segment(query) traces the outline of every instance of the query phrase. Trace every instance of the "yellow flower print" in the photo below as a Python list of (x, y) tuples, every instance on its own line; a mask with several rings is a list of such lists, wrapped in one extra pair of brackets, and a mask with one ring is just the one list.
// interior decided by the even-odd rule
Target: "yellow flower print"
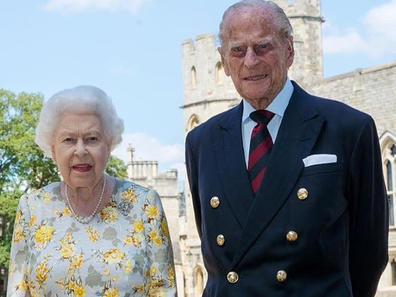
[(120, 195), (122, 198), (126, 200), (132, 202), (130, 203), (135, 203), (136, 201), (136, 193), (133, 191), (135, 190), (134, 187), (132, 187), (126, 191), (122, 192)]
[(20, 290), (25, 292), (27, 287), (26, 285), (27, 285), (25, 281), (26, 280), (21, 280), (20, 282), (14, 285), (14, 287), (16, 290)]
[(34, 238), (36, 242), (36, 246), (39, 250), (40, 249), (44, 248), (45, 244), (47, 244), (52, 238), (52, 236), (54, 232), (54, 228), (50, 226), (43, 225), (39, 227), (35, 233)]
[(136, 293), (143, 294), (144, 290), (145, 286), (144, 288), (144, 284), (141, 284), (141, 285), (137, 287), (136, 284), (133, 284), (131, 287), (132, 290)]
[(118, 210), (112, 205), (109, 205), (105, 207), (100, 213), (102, 220), (107, 223), (115, 221), (118, 218), (119, 214)]
[(125, 253), (121, 252), (119, 249), (111, 248), (108, 252), (104, 253), (104, 259), (106, 263), (111, 264), (120, 264), (123, 259), (124, 259), (125, 255)]
[(144, 228), (143, 222), (139, 220), (140, 221), (136, 221), (134, 224), (134, 231), (138, 233), (139, 233), (143, 232)]
[(80, 254), (74, 257), (73, 257), (72, 261), (71, 261), (69, 266), (68, 271), (69, 274), (73, 274), (76, 273), (77, 269), (82, 267), (83, 262), (84, 258), (82, 253), (80, 253)]
[(50, 202), (51, 198), (51, 196), (49, 192), (45, 192), (43, 198), (43, 202), (46, 203)]
[(138, 234), (134, 234), (132, 237), (132, 242), (135, 247), (139, 248), (141, 245), (143, 238), (143, 236)]
[(167, 222), (165, 218), (164, 216), (161, 222), (161, 229), (163, 236), (168, 237), (169, 237), (168, 228)]
[(65, 207), (62, 212), (64, 216), (71, 216), (72, 213), (71, 212), (69, 208), (67, 207)]
[(18, 210), (16, 214), (15, 220), (15, 224), (19, 223), (20, 220), (23, 214), (24, 213), (20, 210)]
[(73, 233), (69, 232), (60, 240), (61, 245), (60, 250), (61, 255), (63, 259), (69, 259), (73, 257), (76, 253), (75, 248), (71, 245), (74, 245), (74, 243), (72, 240), (72, 234)]
[(39, 291), (35, 288), (29, 287), (30, 296), (33, 297), (42, 297), (42, 295), (40, 291)]
[(156, 246), (161, 246), (162, 242), (162, 238), (158, 236), (154, 238), (153, 241)]
[(72, 276), (72, 280), (71, 278), (67, 285), (67, 289), (70, 291), (74, 291), (75, 289), (78, 285), (76, 282), (76, 281)]
[(82, 297), (85, 296), (86, 292), (86, 291), (85, 287), (81, 286), (82, 285), (77, 285), (74, 289), (74, 296), (78, 297)]
[(64, 290), (65, 288), (65, 280), (66, 279), (62, 278), (55, 281), (55, 282), (59, 287), (60, 289)]
[(132, 236), (128, 236), (124, 237), (124, 244), (127, 245), (132, 245), (133, 243), (133, 234)]
[(158, 271), (158, 268), (156, 266), (152, 266), (150, 269), (150, 276), (152, 276), (152, 277), (157, 275)]
[(105, 291), (104, 295), (102, 296), (107, 297), (118, 297), (119, 295), (119, 289), (115, 288), (111, 288), (111, 289)]
[(172, 264), (169, 264), (168, 269), (168, 274), (167, 272), (168, 280), (168, 286), (171, 287), (175, 287), (174, 278), (175, 278), (175, 274)]
[(154, 240), (154, 238), (158, 236), (158, 234), (157, 230), (153, 229), (149, 232), (148, 236), (149, 235), (150, 240)]
[(37, 230), (35, 234), (35, 238), (36, 242), (44, 243), (50, 241), (54, 232), (54, 231), (53, 227), (43, 225)]
[(125, 263), (123, 270), (125, 274), (129, 274), (131, 273), (133, 268), (132, 265), (131, 260), (128, 259)]
[(64, 208), (60, 211), (56, 209), (55, 208), (54, 214), (58, 216), (59, 218), (65, 216), (71, 216), (71, 212), (69, 208), (67, 207)]
[(158, 208), (154, 205), (150, 205), (146, 208), (146, 212), (149, 219), (155, 219), (157, 218), (159, 213)]
[(42, 287), (49, 277), (48, 273), (50, 269), (46, 266), (47, 264), (47, 260), (45, 260), (42, 262), (37, 266), (35, 270), (36, 274), (36, 280), (40, 287)]
[(36, 215), (32, 215), (32, 216), (28, 224), (29, 227), (31, 227), (36, 223), (37, 217)]
[(149, 297), (165, 297), (165, 293), (166, 293), (164, 289), (162, 288), (156, 288), (153, 290), (154, 291), (149, 293)]
[(91, 227), (88, 227), (84, 230), (88, 233), (89, 237), (88, 237), (90, 241), (94, 243), (95, 242), (96, 242), (100, 239), (100, 235), (98, 231), (95, 229)]
[(131, 232), (126, 236), (124, 238), (124, 244), (127, 245), (132, 245), (139, 248), (141, 245), (141, 243), (144, 239), (144, 235), (141, 233), (131, 233)]
[(110, 275), (110, 271), (108, 268), (104, 270), (103, 273), (105, 276), (109, 276)]
[(16, 226), (14, 230), (13, 241), (14, 242), (16, 243), (19, 242), (24, 239), (23, 230), (21, 226), (19, 225), (17, 226)]
[(168, 269), (168, 279), (174, 279), (175, 276), (174, 271), (172, 264), (169, 264)]

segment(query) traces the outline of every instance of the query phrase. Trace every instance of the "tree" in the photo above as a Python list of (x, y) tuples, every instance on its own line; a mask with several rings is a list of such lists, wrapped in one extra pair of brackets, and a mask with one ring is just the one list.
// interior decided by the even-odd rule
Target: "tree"
[(111, 154), (109, 161), (107, 165), (106, 172), (108, 175), (122, 179), (128, 178), (127, 177), (127, 167), (124, 162), (120, 159), (112, 155)]
[(51, 160), (44, 156), (42, 150), (34, 143), (35, 131), (38, 122), (40, 111), (44, 100), (42, 94), (33, 94), (21, 93), (17, 95), (6, 90), (0, 89), (0, 205), (2, 205), (0, 212), (0, 265), (8, 266), (10, 245), (11, 245), (12, 229), (19, 197), (23, 194), (33, 189), (39, 188), (52, 182), (60, 179), (57, 168)]

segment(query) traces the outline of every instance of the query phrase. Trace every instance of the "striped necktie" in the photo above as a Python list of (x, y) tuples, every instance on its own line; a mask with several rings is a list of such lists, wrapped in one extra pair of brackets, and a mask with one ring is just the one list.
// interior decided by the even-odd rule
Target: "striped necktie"
[(256, 110), (250, 114), (251, 119), (257, 123), (252, 132), (250, 145), (248, 166), (248, 170), (251, 184), (254, 194), (258, 191), (263, 180), (273, 143), (272, 139), (267, 128), (267, 125), (274, 115), (272, 112), (265, 110)]

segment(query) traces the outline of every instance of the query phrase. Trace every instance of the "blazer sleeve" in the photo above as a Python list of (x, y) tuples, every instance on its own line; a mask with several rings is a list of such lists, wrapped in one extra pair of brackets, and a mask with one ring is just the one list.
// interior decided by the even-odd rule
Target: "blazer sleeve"
[(353, 149), (349, 175), (349, 187), (348, 191), (350, 210), (350, 264), (349, 262), (351, 280), (352, 284), (353, 296), (366, 297), (371, 297), (375, 295), (379, 279), (388, 262), (388, 231), (389, 227), (388, 214), (388, 205), (383, 176), (381, 156), (376, 128), (374, 122), (371, 117), (362, 128)]
[(186, 138), (185, 152), (186, 162), (186, 168), (188, 180), (192, 198), (193, 206), (195, 217), (196, 224), (199, 235), (201, 239), (202, 232), (201, 223), (200, 198), (198, 188), (198, 169), (196, 164), (196, 160), (194, 158), (194, 153), (196, 153), (192, 147), (191, 138), (191, 133), (189, 133)]

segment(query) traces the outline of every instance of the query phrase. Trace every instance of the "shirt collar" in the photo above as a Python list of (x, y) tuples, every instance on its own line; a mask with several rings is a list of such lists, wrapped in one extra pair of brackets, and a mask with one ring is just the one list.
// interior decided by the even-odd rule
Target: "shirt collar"
[[(266, 109), (267, 110), (272, 112), (276, 115), (280, 116), (282, 118), (287, 107), (289, 103), (291, 96), (293, 92), (294, 88), (288, 77), (285, 84), (283, 88), (271, 103)], [(250, 113), (256, 110), (244, 99), (243, 100), (243, 109), (242, 122), (246, 122), (249, 118), (250, 121)]]

